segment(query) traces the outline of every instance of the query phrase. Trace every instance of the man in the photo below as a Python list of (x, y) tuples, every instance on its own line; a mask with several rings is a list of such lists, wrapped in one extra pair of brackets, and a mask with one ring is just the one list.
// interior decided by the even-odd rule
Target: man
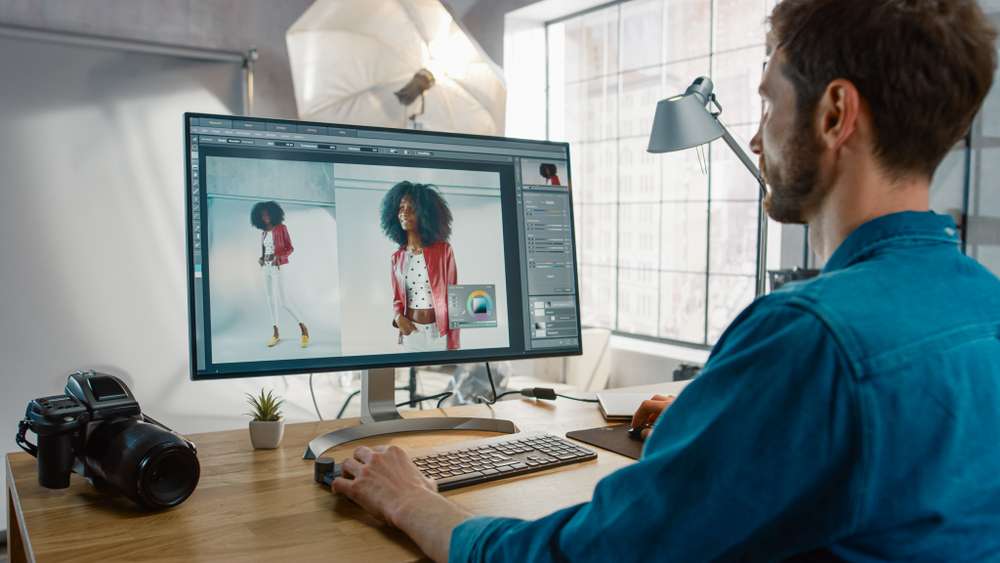
[[(767, 212), (778, 221), (809, 224), (812, 247), (827, 263), (821, 276), (760, 298), (739, 316), (720, 339), (702, 373), (658, 419), (640, 461), (601, 480), (591, 501), (533, 521), (475, 517), (436, 493), (399, 449), (358, 449), (343, 467), (354, 479), (338, 479), (333, 487), (408, 534), (433, 559), (528, 561), (562, 560), (767, 561), (790, 559), (907, 560), (1000, 560), (1000, 280), (960, 252), (957, 228), (949, 218), (929, 213), (929, 185), (934, 168), (967, 131), (993, 80), (995, 34), (974, 0), (783, 0), (771, 14), (770, 61), (760, 86), (764, 104), (761, 128), (751, 143), (770, 187)], [(666, 402), (648, 403), (635, 420), (657, 415)]]

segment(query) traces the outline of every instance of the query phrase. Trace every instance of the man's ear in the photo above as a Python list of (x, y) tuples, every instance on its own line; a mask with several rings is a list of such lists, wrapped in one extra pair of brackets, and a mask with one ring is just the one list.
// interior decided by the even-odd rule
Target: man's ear
[(842, 79), (836, 79), (829, 84), (821, 98), (817, 108), (817, 130), (822, 144), (827, 148), (834, 150), (841, 148), (857, 132), (862, 109), (862, 100), (857, 88), (852, 82)]

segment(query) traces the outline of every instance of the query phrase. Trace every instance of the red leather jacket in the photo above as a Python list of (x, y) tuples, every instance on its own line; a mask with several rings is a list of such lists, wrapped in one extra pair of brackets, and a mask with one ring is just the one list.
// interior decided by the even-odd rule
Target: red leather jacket
[[(449, 243), (441, 241), (424, 247), (423, 253), (431, 283), (431, 290), (436, 323), (440, 336), (447, 336), (447, 350), (457, 350), (460, 345), (458, 329), (449, 329), (447, 286), (457, 284), (457, 270), (453, 250)], [(407, 310), (407, 300), (405, 284), (405, 276), (408, 266), (406, 247), (402, 246), (391, 255), (391, 279), (394, 298), (393, 303), (393, 326), (396, 326), (395, 318)]]
[[(275, 258), (274, 263), (279, 266), (289, 263), (288, 256), (294, 251), (288, 231), (283, 223), (272, 228), (271, 232), (273, 237), (275, 250)], [(267, 232), (262, 233), (262, 258), (264, 254), (263, 245), (263, 239)]]

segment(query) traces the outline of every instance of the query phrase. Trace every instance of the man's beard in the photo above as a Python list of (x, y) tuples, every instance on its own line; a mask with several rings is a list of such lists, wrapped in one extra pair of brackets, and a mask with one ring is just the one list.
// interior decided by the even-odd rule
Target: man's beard
[(789, 224), (803, 224), (808, 222), (806, 216), (816, 209), (826, 195), (829, 188), (820, 178), (819, 165), (821, 147), (809, 119), (796, 119), (795, 132), (783, 149), (783, 165), (782, 169), (767, 167), (766, 178), (770, 189), (765, 202), (765, 208), (769, 216), (777, 222)]

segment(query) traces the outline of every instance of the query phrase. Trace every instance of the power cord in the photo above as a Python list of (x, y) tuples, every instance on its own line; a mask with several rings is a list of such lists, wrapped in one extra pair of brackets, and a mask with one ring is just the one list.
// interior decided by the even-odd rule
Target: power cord
[(361, 390), (360, 389), (355, 391), (348, 395), (343, 404), (336, 417), (336, 419), (341, 419), (347, 408), (351, 400), (356, 396), (360, 394)]
[(316, 398), (313, 386), (313, 373), (309, 373), (309, 387), (312, 400), (317, 415), (320, 421), (324, 420), (320, 412)]
[(533, 398), (544, 400), (555, 400), (558, 398), (563, 398), (580, 402), (597, 403), (598, 399), (590, 399), (574, 397), (557, 393), (551, 388), (537, 387), (518, 390), (507, 391), (498, 395), (496, 389), (491, 370), (488, 362), (485, 362), (487, 374), (493, 397), (492, 401), (484, 401), (487, 405), (492, 405), (502, 398), (511, 395), (518, 394), (524, 397)]
[(590, 403), (597, 403), (600, 402), (596, 399), (589, 399), (585, 398), (573, 397), (556, 393), (557, 397), (563, 398), (576, 401)]
[(411, 400), (409, 400), (396, 404), (396, 407), (399, 407), (408, 405), (412, 402), (421, 402), (436, 399), (438, 399), (437, 407), (440, 408), (442, 402), (454, 394), (451, 392), (444, 392), (438, 394), (425, 397), (415, 397)]
[[(361, 390), (357, 390), (348, 395), (343, 404), (336, 417), (336, 419), (341, 419), (353, 398), (360, 394)], [(418, 402), (429, 398), (416, 398), (411, 401), (409, 400), (396, 405), (396, 407), (403, 406), (411, 403), (412, 402)], [(395, 391), (404, 391), (409, 390), (409, 386), (403, 387), (395, 387)]]
[(497, 394), (497, 393), (489, 362), (485, 362), (486, 372), (487, 370), (488, 379), (492, 393), (492, 400), (486, 402), (490, 405), (495, 404), (500, 397)]

